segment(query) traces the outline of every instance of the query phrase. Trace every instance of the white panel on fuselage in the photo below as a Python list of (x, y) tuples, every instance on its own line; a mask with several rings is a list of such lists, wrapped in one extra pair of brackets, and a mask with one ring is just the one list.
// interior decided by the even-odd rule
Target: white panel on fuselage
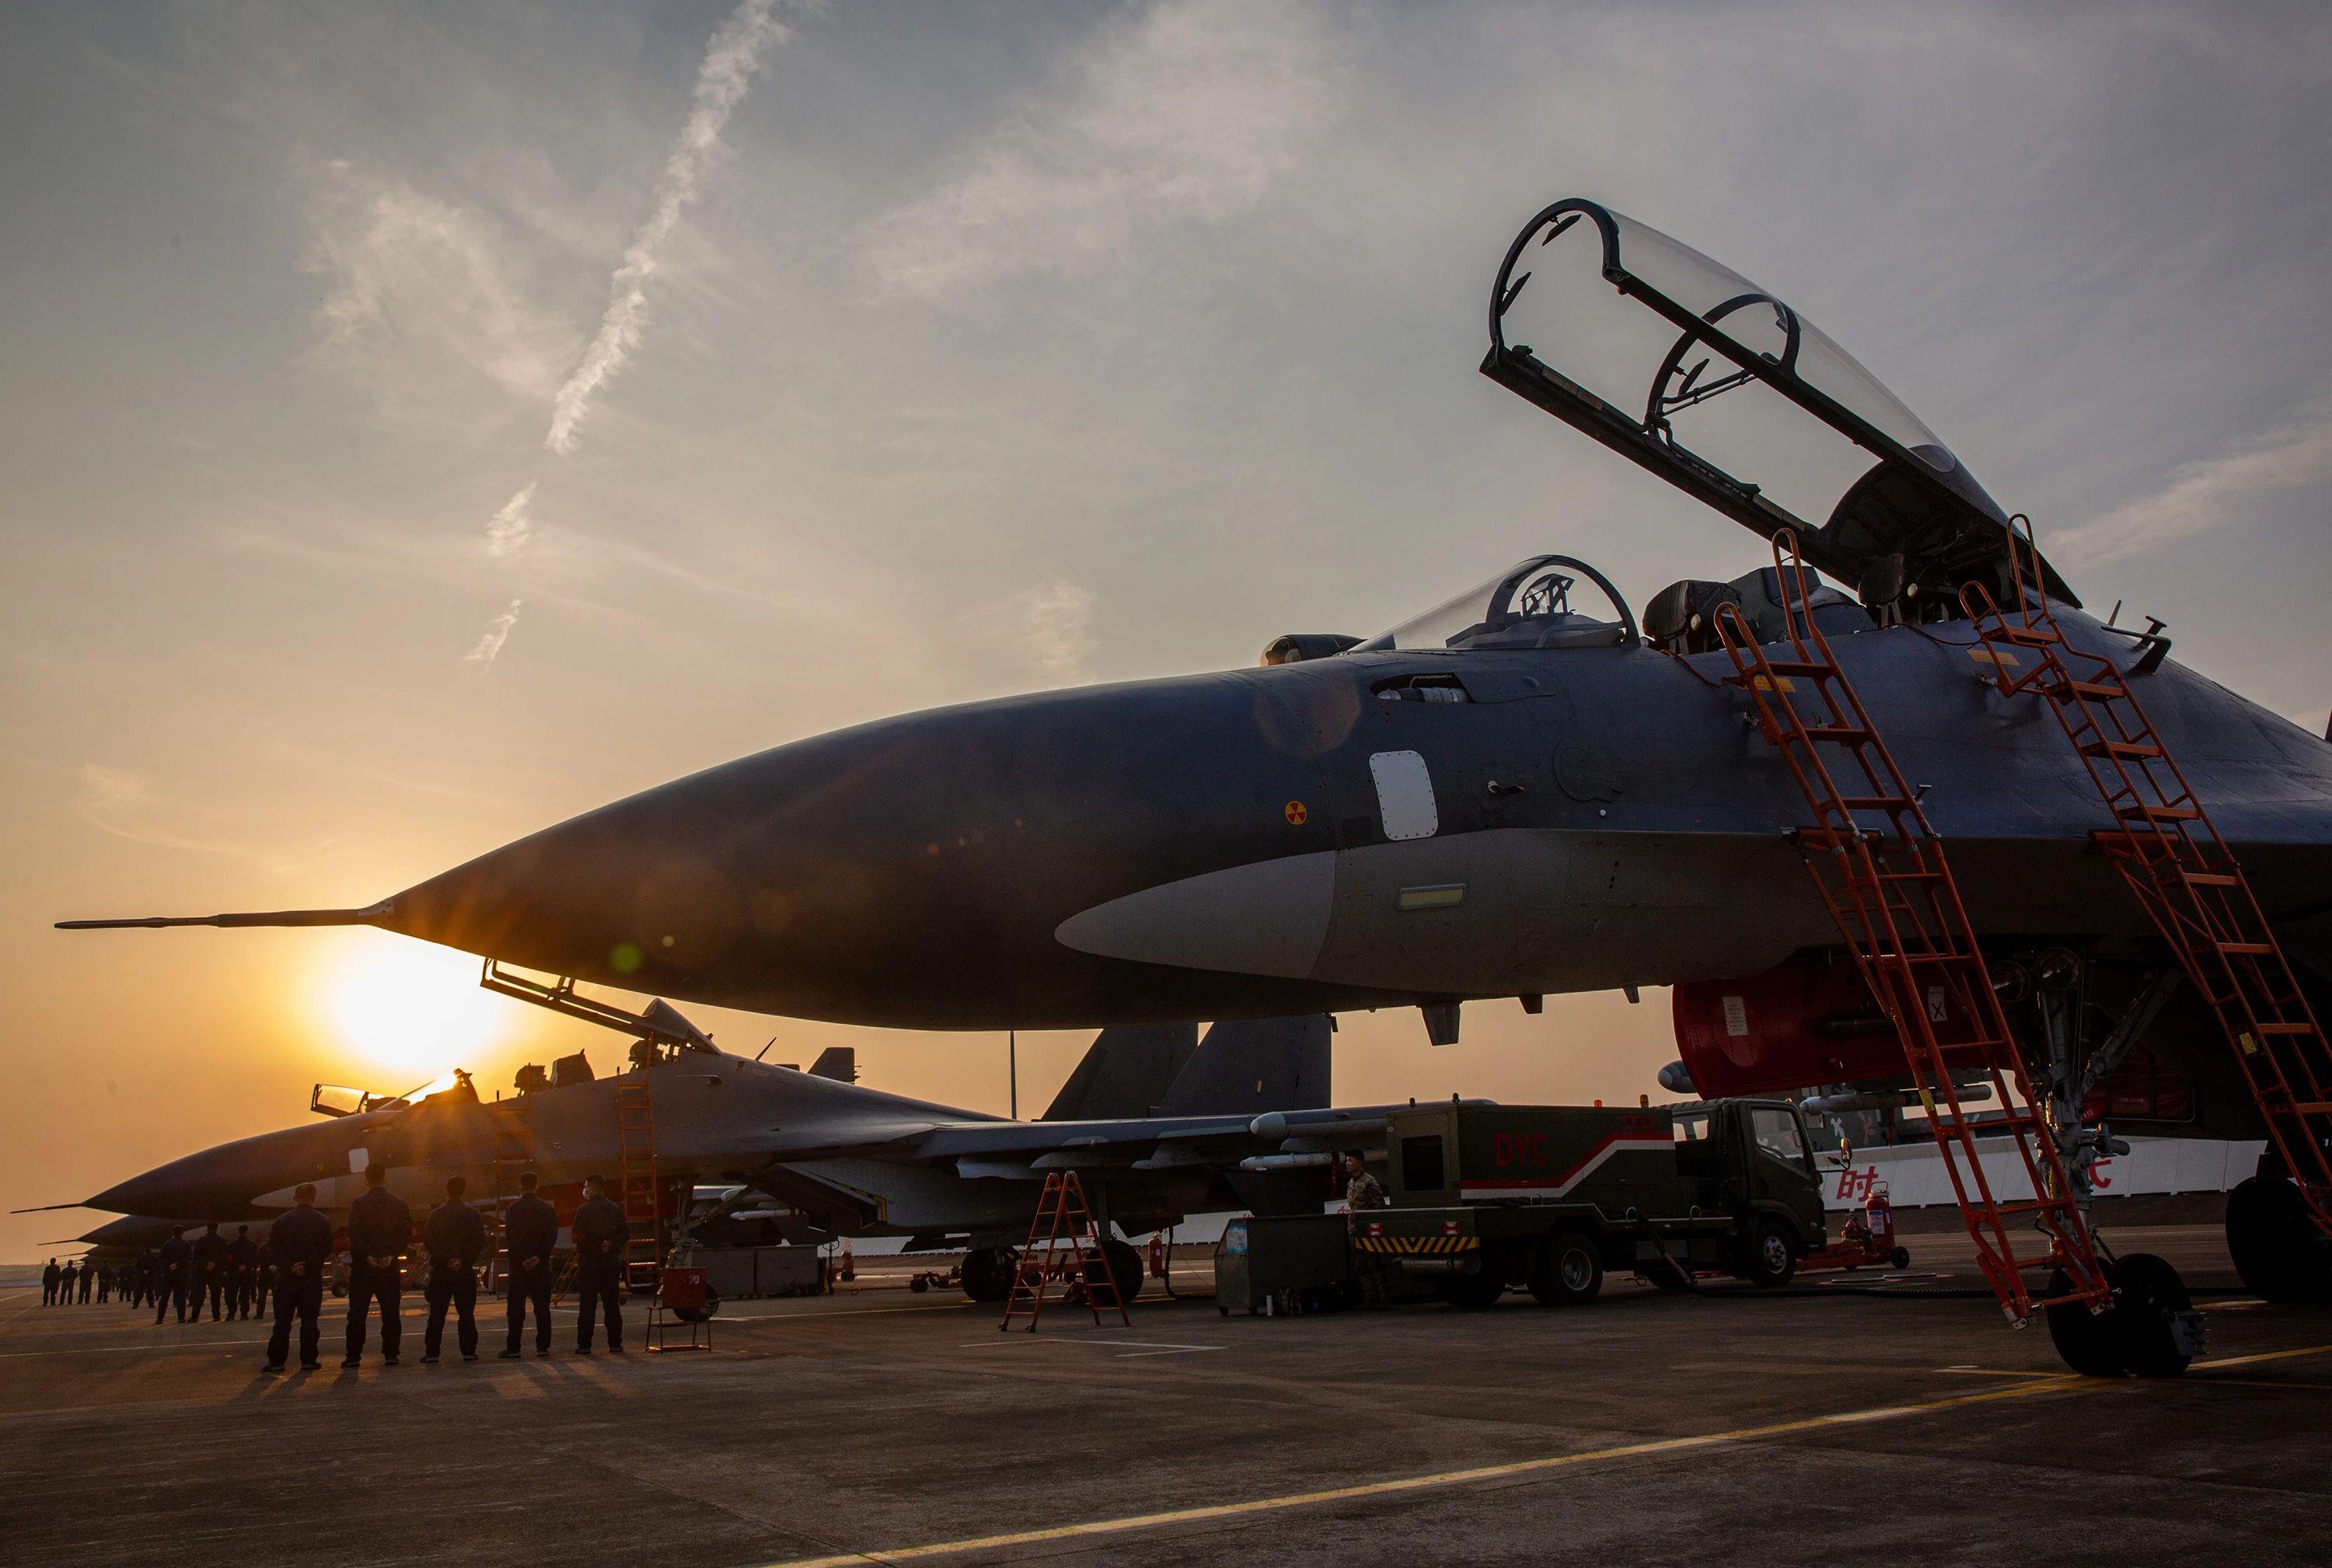
[(1385, 838), (1395, 841), (1430, 837), (1438, 832), (1438, 819), (1430, 773), (1423, 756), (1413, 750), (1374, 753), (1370, 759)]

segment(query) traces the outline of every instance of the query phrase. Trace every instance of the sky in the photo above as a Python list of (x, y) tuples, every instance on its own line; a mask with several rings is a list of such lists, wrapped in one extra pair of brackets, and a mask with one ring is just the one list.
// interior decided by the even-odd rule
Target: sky
[[(2332, 701), (2332, 311), (2331, 14), (2318, 5), (1332, 5), (1305, 0), (928, 3), (33, 4), (0, 10), (0, 1207), (68, 1201), (183, 1152), (301, 1119), (313, 1082), (404, 1090), (457, 1065), (501, 1085), (521, 1062), (621, 1041), (476, 990), (475, 961), (368, 930), (57, 933), (58, 917), (364, 904), (535, 828), (701, 767), (860, 720), (1014, 692), (1241, 665), (1285, 631), (1375, 632), (1538, 550), (1593, 559), (1639, 604), (1670, 579), (1747, 570), (1763, 546), (1477, 376), (1487, 287), (1512, 234), (1556, 196), (1591, 195), (1726, 262), (1821, 322), (1937, 430), (2095, 605), (2164, 616), (2190, 665), (2319, 731)], [(1469, 1004), (1463, 1045), (1431, 1050), (1413, 1011), (1342, 1020), (1339, 1097), (1633, 1098), (1673, 1055), (1663, 995)], [(1008, 1101), (1001, 1038), (854, 1029), (693, 1009), (723, 1045), (795, 1061), (850, 1043), (869, 1084), (995, 1111)], [(1021, 1040), (1022, 1105), (1042, 1106), (1087, 1037)], [(0, 1259), (26, 1258), (96, 1216), (0, 1219)]]

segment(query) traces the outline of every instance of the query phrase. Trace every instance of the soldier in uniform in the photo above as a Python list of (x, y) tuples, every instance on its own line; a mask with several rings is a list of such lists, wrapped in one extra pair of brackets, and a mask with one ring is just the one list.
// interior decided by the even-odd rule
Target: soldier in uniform
[(301, 1323), (301, 1364), (303, 1371), (316, 1371), (320, 1365), (320, 1316), (326, 1268), (335, 1249), (332, 1223), (312, 1206), (317, 1190), (313, 1183), (302, 1183), (295, 1189), (296, 1208), (272, 1222), (266, 1249), (278, 1270), (274, 1325), (268, 1346), (265, 1372), (282, 1373), (289, 1353), (292, 1322), (296, 1312)]
[(218, 1232), (217, 1222), (211, 1222), (191, 1248), (192, 1320), (199, 1323), (206, 1300), (213, 1322), (222, 1320), (231, 1263), (230, 1245)]
[(62, 1275), (55, 1257), (52, 1257), (43, 1270), (42, 1276), (43, 1305), (55, 1305)]
[(536, 1194), (539, 1178), (530, 1171), (521, 1176), (521, 1195), (508, 1207), (502, 1219), (506, 1259), (505, 1292), (508, 1317), (508, 1337), (502, 1359), (519, 1358), (527, 1308), (531, 1302), (536, 1318), (536, 1345), (538, 1356), (550, 1354), (551, 1327), (549, 1308), (552, 1285), (551, 1260), (559, 1228), (554, 1206)]
[(92, 1261), (85, 1257), (81, 1262), (77, 1298), (79, 1304), (89, 1304), (91, 1300), (95, 1284), (96, 1266)]
[(179, 1324), (186, 1321), (187, 1266), (191, 1250), (181, 1230), (174, 1229), (170, 1237), (158, 1250), (159, 1269), (158, 1280), (156, 1324), (161, 1324), (175, 1303)]
[(116, 1272), (110, 1265), (105, 1265), (99, 1267), (96, 1300), (98, 1304), (104, 1304), (110, 1300)]
[(1348, 1209), (1354, 1211), (1388, 1208), (1388, 1199), (1381, 1182), (1367, 1171), (1364, 1152), (1354, 1151), (1345, 1152), (1343, 1163), (1347, 1176), (1346, 1202)]
[(625, 1248), (631, 1231), (623, 1209), (605, 1195), (601, 1179), (595, 1175), (586, 1181), (586, 1200), (578, 1209), (569, 1228), (576, 1248), (579, 1305), (578, 1353), (591, 1354), (596, 1310), (604, 1307), (610, 1353), (623, 1353), (620, 1292), (625, 1267)]
[(381, 1339), (384, 1365), (397, 1365), (401, 1343), (401, 1276), (399, 1257), (412, 1240), (414, 1229), (409, 1207), (387, 1188), (387, 1168), (375, 1162), (366, 1170), (367, 1190), (350, 1205), (348, 1222), (351, 1263), (344, 1369), (359, 1365), (372, 1304), (378, 1302), (381, 1317)]
[(234, 1238), (228, 1244), (230, 1274), (229, 1315), (232, 1319), (247, 1319), (253, 1313), (259, 1249), (249, 1235), (248, 1224), (238, 1225)]
[(477, 1211), (465, 1201), (466, 1181), (459, 1175), (447, 1179), (445, 1201), (432, 1209), (423, 1229), (429, 1257), (429, 1273), (425, 1289), (427, 1307), (423, 1362), (435, 1365), (440, 1359), (445, 1315), (449, 1304), (456, 1310), (458, 1343), (464, 1362), (477, 1360), (478, 1333), (475, 1319), (477, 1268), (487, 1249), (484, 1225)]
[(62, 1269), (57, 1299), (59, 1305), (73, 1305), (74, 1291), (79, 1280), (79, 1270), (74, 1261), (68, 1260)]

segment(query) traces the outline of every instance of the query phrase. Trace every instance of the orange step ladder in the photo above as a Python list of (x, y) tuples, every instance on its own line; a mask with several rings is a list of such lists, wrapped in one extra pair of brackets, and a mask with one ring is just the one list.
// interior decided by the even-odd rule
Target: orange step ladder
[(621, 1203), (629, 1227), (623, 1276), (626, 1286), (653, 1288), (662, 1259), (663, 1194), (656, 1155), (651, 1066), (643, 1066), (636, 1081), (626, 1076), (616, 1080), (614, 1095)]
[(2113, 658), (2069, 644), (2038, 581), (2038, 548), (2011, 523), (2016, 609), (2005, 612), (1979, 584), (1963, 590), (1963, 602), (1982, 640), (1994, 650), (1993, 675), (2003, 694), (2038, 694), (2055, 713), (2116, 825), (2097, 834), (2098, 841), (2194, 987), (2215, 1011), (2269, 1129), (2270, 1140), (2299, 1188), (2318, 1230), (2332, 1237), (2332, 1048), (2238, 861), (2220, 835)]
[[(1986, 1280), (2011, 1322), (2021, 1324), (2044, 1308), (2076, 1303), (2101, 1311), (2111, 1289), (2065, 1166), (2032, 1065), (2009, 1027), (1938, 837), (1813, 619), (1809, 602), (1811, 586), (1792, 531), (1778, 531), (1772, 543), (1791, 651), (1780, 659), (1769, 655), (1736, 604), (1719, 607), (1715, 624), (1766, 740), (1781, 752), (1815, 818), (1794, 835), (1813, 881), (1872, 995), (1895, 1028)], [(1953, 1075), (1980, 1068), (2002, 1111), (1985, 1129), (2004, 1132), (2019, 1154), (2033, 1196), (2003, 1202), (1994, 1196)], [(2046, 1242), (2042, 1250), (2020, 1252), (2012, 1221), (2028, 1222)], [(2036, 1291), (2027, 1275), (2049, 1270), (2047, 1284)]]
[(1128, 1327), (1131, 1321), (1104, 1254), (1076, 1171), (1053, 1172), (1047, 1176), (1027, 1243), (1016, 1261), (1013, 1282), (1000, 1331), (1010, 1329), (1015, 1315), (1027, 1306), (1028, 1332), (1036, 1330), (1051, 1286), (1063, 1286), (1065, 1303), (1079, 1289), (1098, 1327), (1104, 1300)]

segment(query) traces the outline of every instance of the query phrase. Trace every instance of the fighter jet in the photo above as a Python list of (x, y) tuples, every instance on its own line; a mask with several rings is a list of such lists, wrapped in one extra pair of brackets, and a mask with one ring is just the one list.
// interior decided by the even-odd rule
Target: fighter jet
[[(2012, 999), (2052, 1030), (2048, 1094), (2068, 1104), (2124, 1069), (2155, 1086), (2139, 1118), (2225, 1138), (2276, 1132), (2280, 1158), (2312, 1166), (2299, 1190), (2271, 1168), (2235, 1240), (2255, 1286), (2280, 1296), (2331, 1274), (2313, 1239), (2332, 1181), (2317, 1131), (2285, 1137), (2205, 1009), (2218, 1005), (2123, 879), (2099, 835), (2129, 826), (2100, 802), (2087, 756), (2020, 681), (2041, 655), (1980, 635), (1976, 610), (2046, 595), (2063, 657), (2107, 665), (2152, 715), (2155, 759), (2172, 757), (2246, 878), (2273, 940), (2298, 967), (2281, 1007), (2322, 1006), (2332, 945), (2332, 746), (2173, 659), (2167, 629), (2097, 618), (1942, 439), (1802, 312), (1687, 245), (1592, 201), (1555, 202), (1518, 234), (1492, 287), (1486, 375), (1764, 539), (1792, 538), (1813, 574), (1802, 581), (1775, 565), (1687, 574), (1649, 597), (1641, 618), (1609, 577), (1570, 555), (1536, 554), (1376, 636), (1300, 632), (1268, 641), (1257, 668), (1024, 696), (887, 719), (747, 756), (545, 829), (364, 907), (72, 924), (368, 924), (561, 974), (748, 1009), (906, 1028), (1072, 1027), (1417, 1005), (1436, 1044), (1456, 1040), (1461, 1000), (1675, 986), (1684, 1076), (1703, 1087), (1902, 1081), (1898, 1006), (1873, 999), (1804, 867), (1807, 801), (1722, 633), (1786, 663), (1796, 628), (1818, 625), (1950, 857), (1967, 927)], [(2331, 1059), (2289, 1064), (2284, 1119), (2322, 1116)], [(2268, 1052), (2323, 1051), (2321, 1034), (2292, 1035)], [(1572, 539), (1626, 519), (1551, 521)], [(1420, 535), (1413, 562), (1464, 548)]]
[[(1325, 1016), (1218, 1023), (1201, 1042), (1195, 1025), (1104, 1031), (1041, 1120), (1014, 1121), (884, 1093), (828, 1075), (766, 1064), (720, 1051), (667, 1006), (640, 1016), (649, 1029), (626, 1073), (599, 1077), (572, 1056), (511, 1100), (483, 1101), (469, 1084), (227, 1143), (170, 1162), (90, 1198), (84, 1206), (132, 1215), (91, 1232), (91, 1241), (119, 1245), (174, 1224), (267, 1220), (291, 1205), (294, 1185), (315, 1182), (319, 1207), (337, 1215), (362, 1190), (366, 1169), (385, 1164), (392, 1188), (420, 1207), (440, 1198), (446, 1177), (462, 1174), (484, 1204), (522, 1168), (537, 1171), (548, 1193), (569, 1209), (586, 1175), (618, 1171), (617, 1092), (645, 1083), (651, 1096), (656, 1171), (674, 1219), (719, 1218), (683, 1209), (703, 1183), (722, 1184), (720, 1216), (774, 1199), (832, 1235), (909, 1237), (915, 1247), (968, 1246), (961, 1283), (974, 1300), (999, 1299), (1009, 1283), (1013, 1244), (1025, 1238), (1043, 1177), (1053, 1171), (1077, 1171), (1099, 1220), (1133, 1235), (1169, 1227), (1195, 1211), (1316, 1211), (1330, 1190), (1324, 1171), (1334, 1151), (1380, 1142), (1387, 1107), (1329, 1108), (1330, 1027)], [(1103, 1248), (1130, 1300), (1142, 1280), (1133, 1249), (1110, 1236)]]

